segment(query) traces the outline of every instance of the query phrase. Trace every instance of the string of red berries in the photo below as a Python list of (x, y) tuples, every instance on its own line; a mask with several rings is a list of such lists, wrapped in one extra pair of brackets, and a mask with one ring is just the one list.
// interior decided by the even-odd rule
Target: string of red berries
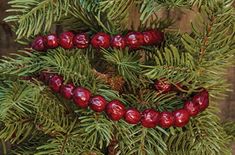
[(41, 51), (45, 51), (48, 49), (52, 49), (56, 48), (60, 46), (65, 49), (77, 48), (81, 49), (88, 48), (89, 44), (91, 44), (95, 49), (104, 48), (106, 49), (110, 47), (114, 48), (123, 49), (128, 46), (131, 49), (137, 49), (143, 46), (157, 45), (161, 43), (164, 39), (164, 33), (160, 31), (156, 30), (148, 30), (150, 31), (140, 32), (130, 32), (126, 35), (125, 36), (119, 35), (111, 36), (105, 33), (101, 32), (95, 34), (90, 38), (88, 34), (86, 33), (82, 33), (74, 34), (73, 32), (67, 31), (69, 32), (64, 32), (58, 36), (55, 34), (51, 34), (44, 36), (40, 36), (36, 37), (32, 43), (32, 47), (34, 50)]
[(209, 104), (209, 96), (208, 91), (204, 89), (204, 90), (200, 92), (193, 96), (191, 100), (185, 102), (183, 108), (176, 110), (172, 112), (163, 111), (165, 112), (159, 112), (153, 109), (147, 109), (141, 112), (135, 108), (126, 108), (122, 102), (118, 100), (113, 100), (109, 102), (101, 95), (92, 95), (90, 91), (86, 88), (80, 86), (76, 87), (73, 83), (69, 83), (65, 84), (62, 77), (56, 74), (46, 73), (48, 72), (42, 72), (39, 79), (47, 83), (52, 90), (57, 93), (60, 93), (65, 99), (72, 100), (78, 107), (82, 108), (86, 108), (90, 107), (90, 109), (96, 112), (101, 112), (105, 111), (105, 112), (110, 119), (114, 121), (118, 121), (123, 118), (127, 123), (132, 124), (136, 124), (141, 123), (143, 127), (150, 128), (154, 128), (158, 125), (164, 128), (168, 128), (172, 126), (179, 127), (183, 127), (190, 121), (190, 117), (194, 117), (207, 108)]

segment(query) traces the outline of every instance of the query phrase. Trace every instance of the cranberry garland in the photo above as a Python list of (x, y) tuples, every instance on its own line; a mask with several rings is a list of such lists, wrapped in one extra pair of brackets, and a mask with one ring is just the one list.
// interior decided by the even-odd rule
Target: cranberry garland
[[(42, 72), (39, 79), (48, 84), (49, 86), (54, 92), (59, 93), (66, 99), (71, 100), (80, 108), (86, 108), (91, 107), (89, 108), (96, 112), (101, 112), (105, 111), (105, 112), (110, 119), (114, 121), (118, 121), (123, 118), (127, 123), (132, 124), (136, 124), (141, 123), (143, 127), (150, 128), (154, 128), (158, 125), (164, 128), (168, 128), (172, 126), (177, 127), (184, 127), (189, 121), (191, 117), (195, 117), (200, 112), (204, 111), (209, 105), (209, 95), (207, 90), (205, 89), (193, 96), (191, 100), (185, 102), (183, 108), (176, 110), (172, 112), (159, 112), (153, 109), (147, 109), (142, 112), (134, 108), (126, 109), (125, 105), (121, 101), (117, 100), (113, 100), (108, 103), (103, 96), (99, 95), (95, 95), (93, 96), (89, 90), (85, 88), (81, 87), (75, 87), (73, 83), (63, 84), (63, 78), (59, 75)], [(164, 81), (167, 86), (163, 87), (161, 82), (161, 87), (158, 86), (158, 88), (163, 88), (168, 91), (169, 84)], [(155, 84), (155, 87), (159, 81), (159, 79)]]
[(149, 31), (141, 32), (130, 32), (125, 36), (119, 35), (111, 36), (105, 33), (101, 32), (95, 34), (90, 38), (88, 34), (87, 33), (83, 33), (75, 34), (73, 32), (67, 31), (69, 32), (64, 32), (58, 36), (55, 34), (51, 34), (44, 36), (39, 36), (35, 38), (31, 45), (34, 50), (41, 51), (45, 51), (48, 49), (52, 49), (56, 48), (60, 46), (65, 49), (77, 48), (81, 49), (88, 48), (88, 47), (90, 43), (93, 47), (97, 49), (104, 48), (106, 49), (110, 47), (114, 48), (123, 49), (128, 46), (131, 49), (137, 49), (141, 47), (142, 46), (146, 46), (157, 45), (164, 41), (164, 33), (158, 30), (147, 30)]

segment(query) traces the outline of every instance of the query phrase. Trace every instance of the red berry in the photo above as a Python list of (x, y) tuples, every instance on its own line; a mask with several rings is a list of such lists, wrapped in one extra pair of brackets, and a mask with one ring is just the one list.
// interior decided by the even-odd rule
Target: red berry
[(108, 34), (101, 32), (100, 32), (96, 34), (92, 37), (91, 42), (91, 43), (94, 48), (99, 48), (97, 49), (102, 48), (109, 48), (110, 44), (110, 36)]
[(174, 117), (172, 113), (170, 112), (162, 112), (159, 117), (159, 123), (162, 128), (167, 128), (171, 127), (174, 123)]
[(199, 105), (194, 103), (195, 102), (190, 101), (186, 101), (184, 104), (184, 109), (185, 109), (189, 112), (190, 116), (196, 116), (200, 111)]
[(44, 81), (46, 84), (50, 82), (48, 81), (55, 75), (52, 73), (45, 72), (43, 73), (42, 73), (44, 77)]
[(159, 117), (160, 113), (152, 109), (147, 109), (143, 111), (142, 114), (141, 124), (145, 127), (148, 128), (155, 128), (156, 126), (159, 122)]
[(71, 32), (63, 32), (59, 37), (59, 42), (61, 47), (65, 49), (71, 49), (73, 46), (73, 40), (74, 34)]
[(127, 34), (125, 38), (127, 46), (129, 46), (129, 48), (133, 49), (137, 49), (144, 44), (144, 37), (142, 33), (138, 32), (131, 32)]
[(81, 107), (82, 108), (87, 108), (88, 106), (91, 95), (91, 93), (88, 89), (81, 87), (77, 87), (73, 92), (73, 100), (77, 106)]
[(144, 44), (147, 45), (153, 45), (155, 42), (155, 38), (152, 31), (145, 31), (147, 32), (143, 32), (144, 40)]
[(165, 79), (159, 79), (161, 80), (157, 80), (155, 83), (155, 88), (162, 93), (167, 93), (171, 91), (172, 89), (172, 84), (171, 84)]
[(140, 113), (137, 109), (133, 108), (131, 108), (127, 110), (124, 116), (124, 119), (127, 123), (132, 124), (138, 124), (141, 118), (141, 114)]
[(85, 33), (81, 33), (76, 35), (75, 36), (73, 39), (74, 46), (76, 46), (78, 48), (83, 49), (88, 47), (89, 45), (89, 36)]
[(92, 110), (96, 112), (100, 112), (104, 111), (106, 106), (107, 102), (103, 96), (102, 96), (99, 95), (95, 96), (90, 99), (90, 105), (89, 105)]
[(42, 51), (46, 50), (45, 43), (44, 42), (44, 38), (41, 36), (37, 36), (39, 37), (36, 37), (32, 43), (32, 47), (33, 49), (38, 51)]
[(106, 107), (106, 113), (111, 120), (116, 121), (120, 120), (124, 115), (125, 113), (125, 107), (121, 102), (117, 100), (112, 100), (114, 101), (109, 102)]
[(174, 114), (173, 112), (175, 123), (174, 121), (174, 126), (178, 127), (182, 127), (186, 125), (189, 121), (190, 117), (190, 115), (188, 111), (184, 109), (180, 109), (175, 111), (174, 110)]
[(45, 43), (46, 47), (51, 49), (55, 48), (59, 46), (59, 42), (58, 44), (59, 40), (58, 38), (55, 34), (52, 34), (45, 36)]
[(73, 83), (68, 83), (70, 84), (63, 85), (61, 86), (60, 91), (61, 95), (66, 99), (71, 99), (73, 95), (73, 91), (75, 87)]
[(160, 44), (159, 43), (163, 42), (164, 38), (164, 33), (158, 30), (153, 30), (152, 33), (154, 37), (155, 42), (154, 40), (155, 45), (156, 44)]
[(111, 45), (113, 48), (124, 49), (126, 45), (125, 41), (125, 37), (124, 39), (121, 35), (117, 35), (113, 37), (111, 43)]
[(55, 92), (59, 92), (60, 90), (61, 84), (62, 86), (63, 81), (62, 77), (58, 75), (54, 75), (49, 81), (49, 87)]
[(209, 105), (209, 94), (207, 90), (204, 90), (200, 92), (193, 97), (193, 101), (194, 103), (199, 105), (200, 111), (202, 111), (206, 109)]

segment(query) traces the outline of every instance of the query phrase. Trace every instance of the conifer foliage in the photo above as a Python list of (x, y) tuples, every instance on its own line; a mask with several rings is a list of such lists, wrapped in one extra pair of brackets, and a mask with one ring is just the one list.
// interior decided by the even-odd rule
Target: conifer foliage
[[(9, 0), (11, 15), (4, 19), (11, 24), (15, 31), (18, 42), (23, 44), (25, 48), (8, 57), (0, 58), (0, 138), (4, 148), (7, 143), (11, 143), (11, 149), (7, 153), (5, 148), (3, 154), (34, 154), (38, 155), (55, 154), (65, 155), (108, 154), (133, 155), (202, 155), (231, 154), (230, 145), (231, 141), (234, 137), (234, 121), (224, 124), (219, 120), (217, 99), (222, 99), (229, 86), (225, 79), (226, 69), (234, 64), (235, 44), (235, 11), (232, 6), (233, 0), (186, 0), (87, 0)], [(180, 33), (171, 29), (174, 18), (160, 14), (166, 14), (175, 9), (185, 9), (195, 12), (195, 17), (192, 21), (192, 33)], [(70, 92), (76, 85), (87, 89), (85, 95), (93, 98), (85, 103), (91, 108), (85, 109), (75, 105), (72, 99), (75, 95)], [(123, 112), (123, 117), (116, 121), (108, 118), (114, 115), (112, 108), (107, 116), (103, 111), (106, 105), (111, 106), (111, 102), (107, 103), (104, 101), (113, 101), (122, 103), (122, 107), (131, 108)], [(195, 95), (205, 89), (208, 91), (210, 105), (204, 105), (203, 112), (199, 113), (198, 107), (194, 107), (192, 103), (187, 101), (193, 98), (200, 102)], [(149, 119), (143, 114), (145, 109), (150, 109), (159, 115), (161, 124), (153, 128), (147, 128)], [(164, 33), (164, 41), (153, 46), (146, 39), (152, 30), (158, 30)], [(185, 114), (183, 107), (191, 111), (190, 115), (197, 116), (185, 121), (190, 123), (182, 127), (180, 122), (172, 127), (173, 117), (180, 117)], [(107, 37), (113, 43), (109, 46), (99, 46), (100, 37), (95, 34), (101, 34), (106, 37), (105, 44), (107, 43)], [(64, 29), (60, 36), (55, 36), (54, 25), (61, 25)], [(55, 40), (69, 38), (69, 42), (60, 43), (60, 47)], [(61, 75), (63, 80), (58, 77), (54, 77), (55, 84), (49, 81), (51, 75)], [(142, 41), (146, 46), (133, 44), (136, 39)], [(31, 44), (36, 37), (37, 41), (35, 48), (31, 48)], [(39, 52), (46, 47), (51, 47), (45, 52)], [(63, 91), (58, 88), (58, 80), (61, 86)], [(77, 99), (81, 98), (77, 89)], [(137, 124), (142, 119), (143, 126)], [(180, 109), (172, 116), (171, 112)], [(89, 36), (93, 38), (90, 46)], [(44, 81), (40, 79), (43, 72)], [(46, 40), (48, 44), (41, 44)], [(166, 83), (160, 83), (163, 79)], [(134, 33), (136, 38), (132, 39)], [(149, 31), (144, 34), (139, 33)], [(168, 122), (164, 119), (168, 117)], [(134, 120), (132, 115), (136, 116)]]

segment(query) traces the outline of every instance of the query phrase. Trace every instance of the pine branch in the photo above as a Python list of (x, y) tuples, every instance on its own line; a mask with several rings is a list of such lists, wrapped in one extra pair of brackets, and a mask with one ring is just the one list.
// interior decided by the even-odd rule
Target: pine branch
[(228, 146), (230, 142), (229, 136), (225, 133), (219, 121), (219, 117), (214, 112), (218, 110), (213, 107), (202, 113), (197, 117), (190, 121), (190, 122), (191, 123), (186, 126), (185, 130), (180, 129), (176, 130), (178, 129), (171, 130), (171, 135), (165, 139), (169, 150), (169, 154), (203, 154), (206, 152), (209, 154), (229, 154), (230, 150), (229, 151)]
[(195, 70), (194, 58), (188, 53), (183, 53), (179, 52), (177, 48), (172, 45), (171, 44), (170, 48), (165, 48), (164, 51), (156, 51), (154, 65), (142, 65), (143, 69), (142, 73), (148, 77), (149, 78), (154, 80), (163, 78), (167, 79), (171, 82), (173, 83), (177, 83), (181, 82), (185, 85), (190, 87), (189, 82), (192, 81), (196, 81), (197, 77), (197, 76), (194, 70)]
[(32, 35), (34, 36), (40, 33), (48, 32), (51, 28), (52, 24), (58, 21), (64, 16), (68, 13), (67, 12), (69, 5), (69, 0), (39, 0), (41, 1), (30, 0), (24, 1), (26, 0), (12, 0), (8, 3), (11, 5), (12, 9), (9, 9), (8, 12), (10, 12), (14, 13), (13, 15), (9, 16), (4, 20), (7, 22), (12, 22), (16, 23), (17, 27), (17, 32), (16, 30), (17, 38), (17, 39), (21, 39), (23, 37), (29, 37)]
[(112, 64), (116, 67), (119, 74), (120, 75), (127, 81), (132, 83), (133, 84), (139, 83), (138, 82), (138, 75), (140, 71), (140, 63), (139, 61), (140, 57), (138, 53), (128, 53), (127, 51), (123, 51), (115, 50), (112, 52), (103, 49), (104, 57), (106, 61)]
[[(11, 57), (5, 57), (4, 55), (2, 60), (1, 58), (0, 68), (0, 72), (3, 77), (3, 75), (7, 76), (9, 75), (16, 76), (27, 76), (31, 75), (36, 72), (41, 70), (42, 66), (43, 66), (43, 62), (41, 61), (38, 53), (30, 53), (25, 51), (21, 51), (17, 54), (11, 54)], [(7, 67), (7, 71), (6, 69)], [(14, 57), (16, 58), (13, 58)]]
[(164, 155), (166, 154), (167, 146), (163, 140), (162, 138), (165, 136), (167, 136), (167, 134), (165, 131), (158, 127), (155, 129), (149, 129), (138, 126), (134, 127), (129, 126), (130, 129), (131, 127), (131, 135), (127, 135), (129, 136), (127, 137), (131, 139), (131, 141), (123, 141), (127, 139), (120, 139), (121, 142), (119, 143), (127, 143), (125, 148), (120, 148), (121, 153), (124, 154), (129, 155), (136, 154), (140, 155), (155, 154), (159, 154)]
[[(233, 64), (234, 55), (235, 49), (231, 48), (234, 44), (234, 30), (235, 20), (234, 16), (235, 14), (233, 9), (228, 6), (224, 6), (218, 5), (217, 7), (211, 8), (201, 6), (201, 12), (197, 14), (196, 22), (192, 22), (193, 31), (193, 35), (184, 34), (182, 38), (182, 42), (188, 52), (193, 56), (195, 60), (196, 70), (197, 75), (201, 80), (196, 84), (210, 89), (213, 96), (221, 97), (222, 96), (217, 94), (222, 94), (226, 90), (226, 86), (224, 76), (226, 72), (226, 68)], [(217, 93), (216, 95), (213, 93)]]
[(81, 126), (80, 135), (84, 140), (83, 142), (85, 146), (90, 147), (91, 151), (93, 148), (97, 148), (101, 149), (107, 147), (112, 139), (113, 134), (112, 133), (113, 129), (112, 126), (113, 122), (108, 120), (107, 119), (103, 114), (94, 114), (86, 112), (86, 113), (83, 112), (81, 117), (80, 118)]

